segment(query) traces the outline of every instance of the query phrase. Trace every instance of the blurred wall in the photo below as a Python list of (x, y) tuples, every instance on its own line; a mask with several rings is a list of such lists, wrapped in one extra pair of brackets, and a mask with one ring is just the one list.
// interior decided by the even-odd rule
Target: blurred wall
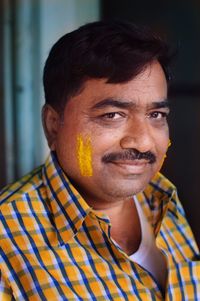
[[(0, 153), (0, 170), (2, 174), (2, 177), (5, 178), (6, 160), (5, 152), (3, 150), (3, 145), (5, 145), (5, 125), (4, 114), (1, 114), (0, 117), (0, 144), (1, 148)], [(0, 112), (4, 112), (4, 104), (3, 100), (4, 96), (4, 84), (3, 77), (4, 79), (3, 68), (3, 54), (4, 50), (3, 47), (0, 47)], [(1, 1), (0, 3), (0, 45), (4, 44), (3, 43), (3, 5)]]
[(109, 0), (102, 0), (102, 19), (123, 19), (150, 26), (163, 35), (167, 37), (171, 44), (178, 49), (178, 56), (173, 68), (174, 78), (170, 91), (169, 96), (172, 112), (169, 120), (172, 145), (168, 152), (168, 156), (162, 171), (172, 181), (177, 185), (180, 198), (184, 206), (188, 218), (200, 246), (200, 198), (199, 194), (200, 172), (200, 60), (199, 56), (200, 50), (200, 1), (194, 0), (170, 0), (166, 1), (152, 0), (142, 0), (138, 1), (126, 0), (121, 1)]
[(0, 134), (0, 144), (1, 148), (0, 157), (0, 187), (20, 177), (44, 161), (48, 151), (42, 128), (40, 117), (41, 108), (44, 102), (42, 83), (42, 70), (50, 49), (59, 37), (68, 32), (88, 22), (94, 21), (99, 19), (99, 0), (2, 0), (0, 3), (0, 40), (1, 44), (0, 53), (0, 125), (1, 129)]

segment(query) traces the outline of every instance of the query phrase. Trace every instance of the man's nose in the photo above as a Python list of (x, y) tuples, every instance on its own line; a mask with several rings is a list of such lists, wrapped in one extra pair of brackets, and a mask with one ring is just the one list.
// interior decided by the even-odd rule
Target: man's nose
[(153, 146), (153, 140), (151, 131), (147, 123), (147, 121), (141, 120), (136, 122), (132, 122), (123, 136), (120, 141), (120, 145), (122, 149), (136, 149), (141, 152), (146, 152), (152, 150)]

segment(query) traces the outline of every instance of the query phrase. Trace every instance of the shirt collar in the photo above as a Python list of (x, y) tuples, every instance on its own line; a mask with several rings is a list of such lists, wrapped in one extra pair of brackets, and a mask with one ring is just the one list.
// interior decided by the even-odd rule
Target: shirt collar
[(154, 230), (155, 235), (157, 235), (160, 229), (164, 216), (166, 215), (167, 211), (171, 211), (174, 216), (177, 217), (177, 200), (178, 200), (176, 188), (165, 176), (158, 172), (147, 186), (144, 191), (138, 194), (137, 197), (145, 213)]
[(72, 185), (63, 171), (58, 162), (55, 153), (51, 152), (44, 165), (43, 170), (43, 182), (46, 187), (49, 204), (53, 217), (56, 228), (64, 243), (66, 243), (69, 239), (75, 235), (82, 225), (85, 218), (89, 213), (93, 209), (87, 205), (87, 204), (76, 190)]
[(151, 194), (153, 195), (152, 202), (152, 206), (155, 206), (156, 209), (156, 201), (158, 205), (163, 207), (163, 214), (166, 210), (170, 210), (173, 214), (177, 216), (177, 200), (178, 200), (176, 187), (164, 176), (161, 173), (157, 173), (150, 183), (149, 185), (152, 189)]

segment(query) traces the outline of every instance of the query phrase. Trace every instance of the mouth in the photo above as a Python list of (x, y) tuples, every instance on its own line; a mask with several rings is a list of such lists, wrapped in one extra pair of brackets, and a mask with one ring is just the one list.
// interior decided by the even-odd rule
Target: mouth
[(145, 160), (125, 160), (121, 161), (111, 161), (110, 164), (111, 164), (117, 168), (118, 168), (123, 172), (127, 174), (138, 175), (143, 174), (146, 170), (149, 165), (149, 162)]

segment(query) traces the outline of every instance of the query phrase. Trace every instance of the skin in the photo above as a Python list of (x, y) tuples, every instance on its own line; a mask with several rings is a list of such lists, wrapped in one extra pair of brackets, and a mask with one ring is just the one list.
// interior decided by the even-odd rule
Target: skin
[[(159, 63), (154, 61), (145, 68), (143, 72), (133, 79), (126, 83), (112, 84), (106, 83), (106, 79), (90, 79), (86, 81), (83, 89), (80, 94), (73, 97), (67, 102), (62, 117), (51, 106), (45, 106), (43, 113), (43, 120), (46, 134), (51, 150), (56, 151), (59, 163), (74, 185), (90, 206), (105, 213), (110, 217), (112, 225), (111, 233), (113, 238), (129, 253), (137, 249), (141, 238), (141, 230), (136, 208), (132, 199), (133, 195), (143, 190), (155, 174), (160, 168), (168, 146), (169, 138), (168, 126), (166, 117), (169, 112), (167, 97), (167, 82), (163, 71)], [(85, 176), (81, 174), (77, 152), (77, 138), (81, 136), (84, 142), (89, 138), (91, 142), (92, 176)], [(130, 149), (142, 152), (151, 152), (155, 157), (155, 162), (151, 164), (145, 159), (139, 160), (119, 159), (104, 163), (101, 159), (111, 153), (123, 153)], [(132, 238), (133, 230), (136, 235)]]

